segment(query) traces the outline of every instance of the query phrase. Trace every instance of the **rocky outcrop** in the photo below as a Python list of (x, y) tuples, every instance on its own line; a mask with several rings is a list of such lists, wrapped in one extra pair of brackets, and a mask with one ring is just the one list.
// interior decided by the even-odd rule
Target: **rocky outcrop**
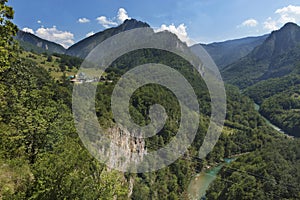
[(140, 138), (133, 137), (134, 134), (123, 128), (115, 126), (116, 127), (110, 128), (106, 131), (109, 136), (110, 140), (108, 145), (106, 145), (107, 148), (102, 147), (99, 151), (104, 156), (109, 159), (105, 162), (110, 166), (117, 169), (122, 169), (122, 171), (126, 171), (129, 166), (140, 163), (143, 159), (144, 155), (148, 154), (145, 145), (144, 139)]

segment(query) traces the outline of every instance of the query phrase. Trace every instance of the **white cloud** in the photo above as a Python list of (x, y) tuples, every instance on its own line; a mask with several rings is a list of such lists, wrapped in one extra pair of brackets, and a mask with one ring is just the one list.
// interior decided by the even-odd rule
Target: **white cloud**
[(42, 27), (36, 30), (36, 34), (37, 36), (47, 40), (55, 42), (59, 44), (60, 44), (66, 48), (73, 44), (74, 44), (74, 36), (71, 32), (58, 30), (55, 25), (51, 28), (46, 28)]
[(285, 14), (287, 13), (300, 15), (300, 6), (296, 6), (290, 5), (289, 6), (281, 8), (282, 9), (277, 9), (275, 13), (281, 14)]
[(26, 27), (21, 30), (28, 33), (34, 34), (34, 30), (30, 28)]
[(95, 19), (98, 21), (99, 25), (100, 24), (105, 28), (109, 28), (115, 26), (116, 26), (122, 23), (127, 19), (131, 19), (128, 15), (126, 10), (123, 8), (119, 8), (117, 15), (111, 19), (110, 19), (105, 16), (101, 16)]
[(104, 16), (101, 16), (96, 19), (100, 25), (101, 24), (104, 28), (109, 28), (113, 26), (117, 26), (118, 24), (118, 23), (111, 20)]
[(41, 20), (38, 20), (37, 23), (40, 24), (42, 23)]
[(80, 23), (89, 23), (91, 21), (89, 19), (85, 18), (79, 18), (78, 21)]
[(254, 19), (250, 18), (252, 19), (245, 20), (239, 27), (256, 27), (258, 25), (258, 21)]
[[(163, 24), (160, 28), (155, 29), (155, 32), (166, 31), (172, 32), (172, 33), (176, 34), (178, 38), (182, 41), (187, 43), (189, 45), (193, 44), (192, 40), (188, 37), (187, 30), (186, 31), (187, 27), (183, 24), (181, 24), (177, 27), (173, 24), (166, 26), (168, 25)], [(109, 19), (105, 16), (101, 16), (97, 18), (97, 20), (103, 27), (108, 28), (113, 27), (111, 26), (116, 26), (122, 23), (127, 19), (131, 19), (128, 14), (126, 10), (123, 8), (119, 8), (118, 12), (116, 17), (112, 18), (114, 20)]]
[(86, 37), (89, 37), (95, 34), (96, 33), (92, 31), (88, 33), (87, 32)]
[(285, 6), (287, 7), (280, 8), (275, 11), (276, 17), (273, 19), (269, 17), (264, 23), (264, 28), (269, 30), (272, 31), (277, 29), (282, 26), (286, 23), (289, 22), (300, 23), (300, 6), (288, 5), (290, 6)]
[[(174, 24), (168, 25), (163, 24), (160, 28), (155, 29), (155, 32), (168, 31), (177, 35), (178, 38), (182, 41), (187, 43), (187, 45), (191, 45), (195, 43), (188, 37), (187, 28), (184, 24), (180, 24), (180, 25), (176, 27)], [(117, 15), (117, 16), (111, 19), (109, 19), (105, 16), (101, 16), (96, 19), (100, 25), (101, 24), (104, 28), (109, 28), (113, 26), (116, 26), (122, 23), (127, 19), (131, 19), (128, 14), (126, 10), (123, 8), (119, 8)], [(87, 37), (89, 35), (88, 33)]]
[(187, 43), (187, 45), (192, 45), (194, 42), (188, 37), (187, 28), (184, 24), (180, 24), (177, 28), (174, 24), (172, 24), (168, 26), (164, 24), (159, 28), (154, 30), (156, 31), (154, 32), (168, 31), (177, 35), (178, 38), (182, 41)]
[(300, 20), (300, 6), (296, 6), (290, 5), (289, 6), (281, 8), (276, 10), (275, 13), (280, 15), (280, 19), (279, 17), (278, 22), (283, 24), (289, 22), (293, 22), (295, 23)]
[(264, 22), (264, 29), (266, 29), (270, 31), (277, 30), (278, 29), (277, 24), (277, 22), (270, 17)]
[(126, 19), (130, 19), (130, 18), (127, 13), (127, 11), (123, 8), (119, 8), (118, 14), (117, 17), (120, 23), (123, 23)]

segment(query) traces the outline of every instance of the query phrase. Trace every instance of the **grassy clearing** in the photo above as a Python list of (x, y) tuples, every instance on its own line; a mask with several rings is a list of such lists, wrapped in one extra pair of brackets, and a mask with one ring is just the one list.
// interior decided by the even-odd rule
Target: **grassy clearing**
[(77, 74), (77, 70), (74, 66), (71, 70), (70, 66), (66, 66), (66, 70), (63, 72), (61, 71), (60, 64), (60, 58), (56, 56), (50, 56), (43, 54), (37, 54), (30, 52), (23, 51), (21, 55), (22, 58), (25, 58), (30, 60), (36, 63), (40, 66), (47, 70), (50, 74), (55, 80), (62, 80), (62, 78), (65, 72), (66, 77), (73, 75)]

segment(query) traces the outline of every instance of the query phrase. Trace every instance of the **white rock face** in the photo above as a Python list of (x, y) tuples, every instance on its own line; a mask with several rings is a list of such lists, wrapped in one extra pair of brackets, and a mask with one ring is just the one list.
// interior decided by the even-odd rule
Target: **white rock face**
[(122, 171), (126, 171), (130, 165), (139, 163), (143, 160), (143, 156), (147, 154), (147, 150), (145, 146), (145, 142), (144, 139), (133, 137), (134, 134), (131, 133), (125, 129), (118, 127), (108, 128), (107, 133), (110, 137), (110, 141), (108, 146), (99, 150), (99, 153), (106, 156), (109, 159), (105, 162), (109, 166), (118, 169), (122, 169)]
[(43, 44), (42, 42), (38, 42), (37, 44), (38, 45), (36, 46), (41, 48)]

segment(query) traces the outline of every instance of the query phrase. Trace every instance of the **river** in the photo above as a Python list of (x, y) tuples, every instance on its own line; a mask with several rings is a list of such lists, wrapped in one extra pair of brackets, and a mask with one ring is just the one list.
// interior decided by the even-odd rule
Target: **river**
[(231, 162), (237, 158), (232, 158), (234, 159), (224, 159), (224, 162), (208, 170), (204, 171), (201, 172), (194, 177), (190, 183), (189, 187), (188, 188), (189, 199), (194, 200), (199, 200), (202, 198), (204, 198), (206, 191), (211, 183), (214, 181), (217, 176), (217, 175), (224, 165)]
[[(271, 123), (268, 119), (261, 115), (261, 117), (265, 120), (267, 124), (276, 130), (280, 132), (285, 134), (285, 132), (275, 125)], [(254, 103), (255, 110), (259, 112), (260, 106), (258, 104)]]
[[(204, 171), (201, 172), (194, 177), (190, 183), (189, 187), (188, 188), (189, 199), (194, 200), (200, 200), (201, 198), (205, 199), (205, 193), (209, 186), (215, 179), (217, 175), (222, 168), (226, 163), (229, 163), (235, 159), (224, 159), (224, 163), (218, 165), (208, 170)], [(280, 128), (270, 122), (268, 119), (261, 115), (264, 120), (265, 120), (267, 124), (276, 130), (284, 134), (286, 134)], [(260, 107), (259, 105), (255, 103), (254, 106), (256, 111), (259, 111)]]

